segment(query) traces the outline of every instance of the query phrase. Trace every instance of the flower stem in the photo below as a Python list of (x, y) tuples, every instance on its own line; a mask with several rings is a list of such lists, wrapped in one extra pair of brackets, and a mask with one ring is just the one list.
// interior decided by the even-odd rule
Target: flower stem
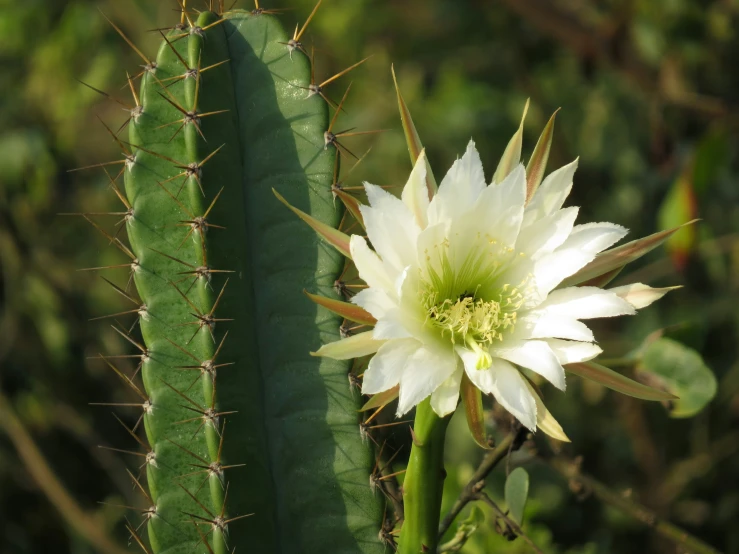
[(442, 491), (445, 475), (443, 460), (445, 432), (451, 417), (439, 418), (431, 407), (429, 398), (417, 405), (414, 427), (414, 440), (403, 484), (403, 493), (405, 516), (399, 540), (398, 554), (418, 554), (424, 552), (436, 552), (438, 528), (440, 516)]

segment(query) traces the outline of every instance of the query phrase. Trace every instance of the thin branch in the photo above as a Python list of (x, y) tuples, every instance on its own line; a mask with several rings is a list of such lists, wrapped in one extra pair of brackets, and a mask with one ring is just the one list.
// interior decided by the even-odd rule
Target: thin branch
[(510, 518), (500, 508), (484, 491), (480, 491), (475, 495), (474, 500), (482, 501), (492, 508), (496, 513), (516, 535), (521, 537), (532, 549), (532, 550), (538, 554), (544, 554), (542, 550), (538, 548), (534, 542), (526, 535), (518, 524)]
[(650, 510), (627, 497), (612, 490), (592, 477), (580, 472), (579, 464), (573, 461), (562, 458), (553, 458), (548, 461), (549, 465), (564, 477), (580, 486), (600, 500), (617, 508), (647, 526), (653, 529), (656, 533), (680, 546), (686, 551), (695, 554), (720, 554), (720, 552), (698, 538), (691, 535), (684, 530), (662, 519)]
[(443, 519), (439, 527), (439, 538), (443, 537), (446, 532), (459, 514), (470, 501), (472, 501), (477, 493), (476, 489), (479, 483), (484, 480), (496, 466), (500, 462), (508, 456), (508, 453), (519, 449), (527, 433), (525, 429), (520, 428), (511, 431), (494, 449), (489, 451), (485, 456), (470, 480), (464, 488), (450, 510)]
[(13, 411), (4, 395), (0, 392), (0, 426), (8, 435), (24, 465), (25, 470), (31, 475), (38, 485), (68, 524), (73, 528), (98, 551), (107, 554), (129, 554), (127, 550), (115, 544), (93, 517), (79, 506), (56, 476), (31, 436)]

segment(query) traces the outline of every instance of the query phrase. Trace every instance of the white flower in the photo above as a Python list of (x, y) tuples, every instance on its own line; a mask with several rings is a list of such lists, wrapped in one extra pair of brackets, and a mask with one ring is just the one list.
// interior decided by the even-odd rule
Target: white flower
[(499, 184), (486, 185), (480, 157), (471, 141), (464, 156), (456, 161), (430, 201), (425, 183), (426, 161), (421, 154), (399, 199), (375, 185), (365, 184), (370, 205), (360, 208), (373, 251), (362, 236), (351, 236), (350, 251), (361, 278), (369, 285), (352, 299), (378, 320), (373, 330), (324, 346), (317, 354), (342, 359), (374, 354), (363, 377), (362, 393), (375, 394), (399, 386), (398, 415), (404, 414), (430, 395), (432, 408), (441, 417), (456, 410), (463, 373), (484, 393), (490, 394), (525, 426), (534, 431), (537, 424), (537, 400), (519, 368), (533, 370), (561, 390), (565, 390), (564, 364), (587, 361), (601, 353), (589, 328), (581, 320), (632, 314), (662, 295), (643, 285), (609, 290), (585, 286), (556, 289), (560, 283), (592, 261), (596, 255), (624, 237), (627, 229), (611, 223), (574, 224), (579, 208), (562, 206), (571, 189), (577, 161), (550, 173), (527, 204), (527, 178), (522, 164), (517, 167)]

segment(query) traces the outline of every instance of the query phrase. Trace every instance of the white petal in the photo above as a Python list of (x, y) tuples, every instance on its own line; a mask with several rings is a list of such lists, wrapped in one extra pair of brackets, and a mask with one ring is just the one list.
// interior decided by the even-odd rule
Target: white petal
[(526, 176), (524, 164), (518, 164), (514, 169), (503, 181), (496, 185), (491, 184), (489, 188), (495, 190), (501, 205), (509, 207), (516, 206), (524, 207), (526, 196)]
[(591, 360), (602, 353), (602, 349), (595, 344), (587, 342), (571, 341), (550, 338), (545, 340), (559, 360), (562, 365), (587, 361)]
[(416, 262), (416, 243), (420, 228), (416, 223), (414, 216), (402, 201), (379, 187), (365, 182), (365, 189), (371, 206), (360, 205), (360, 210), (362, 214), (369, 239), (377, 253), (385, 263), (399, 273), (402, 269)]
[(556, 170), (548, 175), (543, 181), (531, 200), (526, 209), (525, 222), (534, 221), (551, 214), (560, 209), (570, 192), (573, 184), (573, 177), (578, 165), (578, 159)]
[[(472, 209), (455, 220), (451, 230), (451, 236), (464, 235), (462, 240), (479, 235), (489, 240), (494, 240), (506, 246), (514, 246), (523, 220), (523, 205), (525, 197), (525, 172), (522, 166), (518, 166), (501, 184), (488, 186), (479, 196)], [(462, 254), (455, 253), (455, 257), (466, 257), (466, 253)]]
[(516, 336), (526, 336), (530, 338), (557, 338), (588, 342), (594, 342), (594, 337), (592, 331), (583, 323), (570, 317), (545, 314), (535, 315), (533, 314), (522, 317), (516, 327)]
[(594, 259), (596, 254), (583, 249), (575, 248), (567, 248), (563, 245), (560, 249), (544, 256), (535, 262), (534, 271), (534, 278), (540, 297), (544, 298), (567, 277), (571, 276)]
[(365, 288), (351, 298), (351, 302), (359, 306), (371, 314), (376, 319), (382, 319), (388, 311), (397, 308), (397, 301), (389, 296), (387, 292), (382, 288)]
[(561, 248), (571, 248), (580, 249), (592, 253), (598, 253), (617, 242), (627, 234), (628, 230), (622, 226), (616, 224), (605, 222), (598, 222), (596, 223), (589, 223), (575, 226), (570, 236)]
[(495, 386), (493, 391), (493, 395), (500, 404), (523, 424), (527, 428), (533, 432), (536, 428), (537, 410), (535, 399), (526, 386), (526, 382), (520, 374), (519, 371), (512, 367), (500, 367), (496, 373)]
[(424, 279), (429, 279), (428, 272), (431, 270), (441, 275), (449, 253), (448, 243), (447, 236), (448, 238), (450, 222), (442, 222), (444, 223), (431, 224), (419, 234), (417, 245), (417, 257), (421, 264)]
[(364, 238), (357, 235), (352, 235), (350, 239), (350, 251), (353, 260), (356, 266), (360, 277), (372, 288), (384, 289), (387, 293), (393, 293), (394, 289), (394, 283), (383, 262), (376, 253), (369, 248)]
[(636, 283), (628, 285), (607, 289), (611, 292), (622, 298), (638, 310), (646, 307), (658, 300), (671, 291), (681, 288), (680, 286), (661, 288), (653, 288), (641, 283)]
[(636, 314), (634, 307), (627, 301), (621, 298), (613, 292), (594, 287), (569, 287), (552, 291), (544, 302), (537, 307), (536, 312), (543, 312), (557, 316), (564, 316), (576, 319), (582, 319), (628, 315)]
[(572, 275), (595, 258), (596, 254), (619, 240), (628, 233), (624, 227), (610, 223), (592, 223), (583, 225), (575, 226), (567, 240), (556, 250), (537, 261), (534, 273), (540, 295), (545, 296), (566, 278)]
[(427, 397), (447, 380), (455, 370), (457, 362), (456, 358), (451, 350), (446, 351), (421, 347), (408, 359), (401, 378), (399, 399), (397, 415), (402, 416)]
[(402, 193), (401, 198), (403, 202), (414, 216), (417, 224), (422, 229), (426, 228), (428, 221), (429, 193), (426, 184), (426, 159), (425, 150), (423, 150), (417, 160)]
[(363, 377), (362, 394), (373, 394), (385, 391), (397, 385), (399, 382), (408, 358), (420, 347), (420, 342), (410, 339), (403, 339), (389, 341), (382, 345), (377, 352), (371, 359)]
[(435, 413), (440, 417), (444, 417), (454, 412), (457, 406), (460, 393), (460, 386), (462, 377), (464, 373), (464, 369), (460, 364), (453, 374), (434, 391), (431, 396), (431, 406)]
[(339, 360), (343, 360), (355, 358), (375, 353), (383, 345), (385, 341), (373, 339), (373, 331), (368, 331), (324, 345), (316, 352), (311, 355), (333, 358)]
[(446, 220), (454, 219), (461, 214), (471, 209), (480, 194), (486, 186), (482, 164), (480, 158), (473, 141), (470, 141), (466, 151), (462, 158), (455, 161), (452, 167), (442, 181), (438, 191), (430, 203), (428, 224), (431, 225)]
[(564, 369), (554, 353), (546, 342), (538, 340), (528, 340), (512, 343), (506, 340), (498, 347), (491, 350), (491, 354), (536, 372), (562, 391), (566, 386)]
[(403, 324), (402, 317), (402, 312), (398, 307), (386, 313), (382, 318), (378, 320), (374, 328), (374, 338), (378, 340), (399, 339), (413, 337)]
[(465, 362), (465, 371), (472, 382), (482, 391), (487, 394), (492, 394), (499, 403), (529, 429), (534, 431), (536, 427), (536, 416), (537, 412), (535, 399), (529, 391), (523, 378), (518, 371), (509, 362), (494, 357), (492, 366), (486, 370), (476, 370), (474, 366), (470, 367)]
[(521, 229), (516, 244), (516, 249), (535, 259), (552, 252), (566, 241), (573, 229), (575, 220), (578, 214), (579, 208), (572, 207), (559, 210), (536, 221)]

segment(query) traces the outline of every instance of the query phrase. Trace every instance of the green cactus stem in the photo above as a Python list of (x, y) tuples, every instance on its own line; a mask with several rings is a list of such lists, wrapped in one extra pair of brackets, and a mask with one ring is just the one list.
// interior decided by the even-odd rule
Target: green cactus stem
[(120, 330), (140, 351), (143, 390), (119, 371), (112, 356), (104, 360), (144, 397), (145, 451), (136, 451), (145, 467), (152, 508), (146, 513), (149, 542), (154, 553), (191, 553), (196, 546), (210, 552), (309, 553), (379, 553), (384, 550), (378, 536), (383, 505), (369, 488), (368, 473), (373, 462), (371, 452), (358, 433), (360, 394), (348, 384), (349, 363), (308, 356), (322, 344), (336, 339), (342, 319), (305, 299), (304, 288), (336, 299), (332, 286), (342, 267), (341, 256), (310, 233), (273, 197), (274, 187), (294, 206), (335, 228), (342, 215), (331, 194), (336, 148), (324, 145), (330, 109), (312, 84), (310, 61), (267, 10), (201, 13), (195, 21), (183, 8), (183, 22), (167, 33), (155, 60), (143, 70), (136, 114), (129, 123), (129, 142), (119, 142), (127, 157), (122, 163), (129, 213), (125, 221), (131, 250), (116, 242), (128, 254), (141, 304), (136, 311), (144, 343)]

